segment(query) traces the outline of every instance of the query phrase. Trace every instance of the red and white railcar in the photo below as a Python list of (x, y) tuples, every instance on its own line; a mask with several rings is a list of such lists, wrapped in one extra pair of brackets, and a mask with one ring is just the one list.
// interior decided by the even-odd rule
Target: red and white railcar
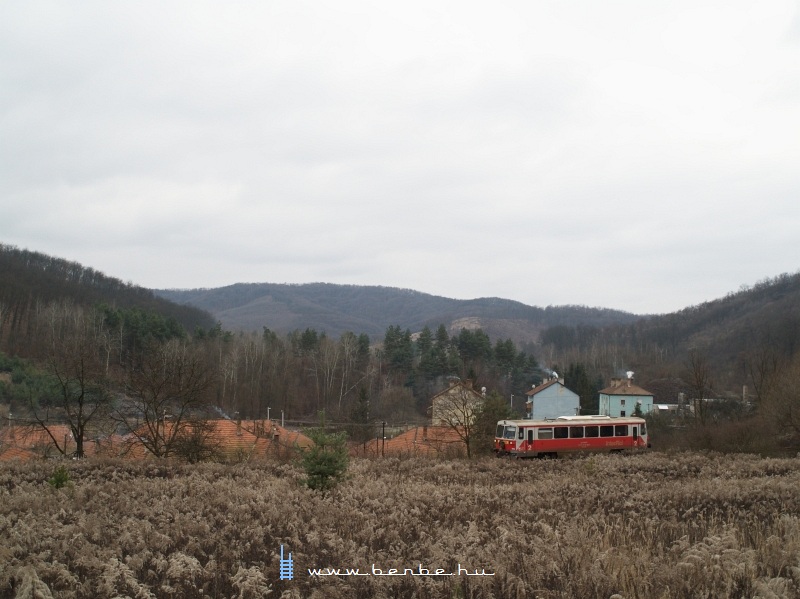
[(650, 446), (645, 419), (637, 417), (566, 416), (545, 420), (502, 420), (498, 422), (494, 446), (494, 451), (499, 455), (508, 455), (519, 458), (546, 457), (555, 457), (566, 454), (586, 452), (618, 452), (643, 450)]

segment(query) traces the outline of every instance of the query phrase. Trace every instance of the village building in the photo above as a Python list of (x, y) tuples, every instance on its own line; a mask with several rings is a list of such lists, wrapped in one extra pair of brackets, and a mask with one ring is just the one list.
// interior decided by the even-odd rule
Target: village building
[(628, 379), (612, 378), (610, 385), (599, 392), (599, 414), (614, 417), (633, 416), (637, 411), (643, 415), (651, 412), (654, 408), (652, 393), (640, 387), (633, 382), (633, 373), (629, 373)]
[(453, 379), (447, 388), (433, 396), (431, 410), (432, 426), (462, 426), (466, 424), (472, 424), (479, 411), (483, 405), (485, 392), (481, 393), (475, 390), (471, 380), (464, 381)]
[(580, 396), (563, 385), (565, 380), (554, 377), (533, 388), (525, 394), (529, 397), (526, 402), (526, 418), (535, 420), (552, 419), (562, 416), (572, 416), (580, 414)]

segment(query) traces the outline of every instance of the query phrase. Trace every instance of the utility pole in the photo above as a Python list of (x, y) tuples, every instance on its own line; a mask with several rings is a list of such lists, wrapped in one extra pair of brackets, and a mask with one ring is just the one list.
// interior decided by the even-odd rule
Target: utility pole
[(385, 431), (386, 423), (384, 420), (382, 423), (382, 439), (381, 456), (384, 457), (385, 455)]

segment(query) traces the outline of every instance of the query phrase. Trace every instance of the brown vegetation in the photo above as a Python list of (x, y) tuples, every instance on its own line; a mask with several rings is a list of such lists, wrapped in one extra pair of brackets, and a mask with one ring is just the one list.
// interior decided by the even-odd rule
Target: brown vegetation
[[(348, 479), (326, 498), (301, 486), (302, 471), (290, 464), (182, 465), (165, 462), (72, 461), (67, 463), (71, 482), (58, 490), (48, 483), (56, 465), (49, 461), (3, 464), (0, 470), (0, 597), (262, 597), (266, 595), (293, 597), (612, 597), (797, 597), (800, 586), (800, 459), (768, 459), (684, 453), (634, 456), (602, 456), (560, 461), (378, 459), (353, 461)], [(311, 577), (308, 568), (357, 568), (366, 573), (375, 568), (429, 568), (483, 570), (495, 576)], [(279, 546), (294, 554), (294, 580), (279, 580)]]

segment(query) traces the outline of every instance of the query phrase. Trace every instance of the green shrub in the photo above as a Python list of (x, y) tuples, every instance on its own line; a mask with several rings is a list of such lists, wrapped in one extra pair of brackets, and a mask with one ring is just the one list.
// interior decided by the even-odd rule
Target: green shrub
[(55, 469), (50, 478), (48, 482), (54, 489), (59, 489), (69, 484), (71, 480), (69, 472), (67, 468), (63, 465), (62, 465)]
[(303, 451), (301, 465), (307, 477), (303, 482), (311, 489), (320, 491), (324, 494), (336, 486), (345, 476), (349, 461), (346, 433), (328, 433), (321, 429), (313, 429), (307, 433), (315, 445)]

